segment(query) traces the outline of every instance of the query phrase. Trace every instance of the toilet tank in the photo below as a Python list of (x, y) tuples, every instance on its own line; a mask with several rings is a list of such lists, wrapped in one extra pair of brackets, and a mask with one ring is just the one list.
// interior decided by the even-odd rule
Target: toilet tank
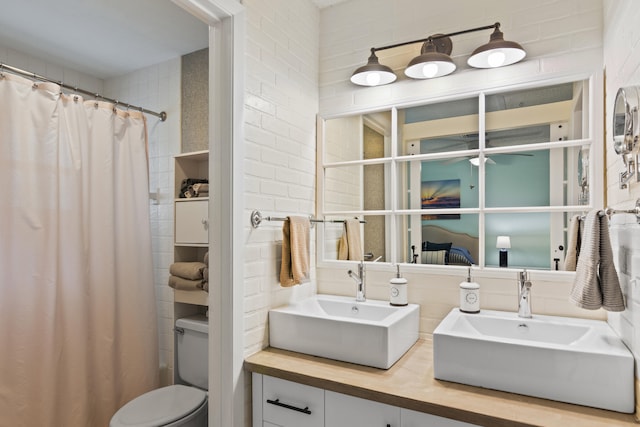
[(192, 385), (205, 390), (208, 390), (208, 319), (204, 316), (199, 315), (178, 319), (176, 322), (176, 355), (177, 377), (180, 383)]

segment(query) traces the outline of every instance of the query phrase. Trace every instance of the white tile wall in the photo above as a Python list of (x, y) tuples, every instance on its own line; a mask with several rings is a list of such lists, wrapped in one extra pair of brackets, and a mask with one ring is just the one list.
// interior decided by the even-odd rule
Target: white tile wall
[[(640, 183), (631, 182), (628, 189), (620, 190), (618, 183), (618, 174), (625, 169), (620, 157), (615, 154), (611, 138), (611, 120), (615, 96), (619, 87), (634, 85), (640, 85), (640, 29), (637, 24), (640, 14), (637, 2), (630, 0), (604, 0), (604, 65), (606, 72), (606, 112), (605, 123), (607, 131), (606, 136), (606, 175), (607, 201), (609, 205), (618, 209), (632, 208), (635, 204), (636, 199), (640, 197)], [(640, 352), (640, 227), (632, 215), (616, 215), (612, 221), (611, 234), (615, 255), (616, 263), (622, 286), (626, 296), (626, 311), (619, 314), (609, 314), (609, 322), (618, 331), (638, 359)]]
[[(244, 346), (246, 354), (251, 354), (268, 345), (267, 318), (269, 309), (315, 293), (315, 261), (312, 262), (312, 282), (290, 288), (281, 288), (278, 280), (282, 233), (282, 222), (265, 222), (255, 231), (249, 224), (250, 211), (258, 208), (264, 216), (310, 215), (315, 213), (315, 120), (318, 109), (319, 10), (309, 1), (261, 0), (247, 0), (243, 2), (247, 12), (245, 120), (245, 191), (244, 198), (246, 223), (245, 244), (245, 325)], [(311, 260), (315, 260), (315, 242), (312, 242)]]
[(173, 260), (173, 211), (174, 189), (173, 182), (174, 168), (173, 155), (180, 153), (180, 120), (181, 61), (180, 57), (136, 71), (127, 75), (106, 80), (104, 86), (105, 96), (155, 111), (166, 111), (168, 120), (162, 122), (154, 116), (147, 116), (149, 146), (150, 192), (158, 192), (158, 203), (150, 202), (152, 235), (152, 245), (154, 268), (154, 282), (158, 315), (159, 345), (162, 383), (166, 384), (172, 382), (173, 372), (173, 292), (167, 285), (169, 267)]
[(10, 47), (6, 46), (0, 45), (0, 62), (4, 63), (10, 66), (16, 67), (26, 71), (44, 76), (57, 81), (61, 81), (66, 84), (93, 92), (103, 94), (104, 88), (102, 80), (60, 65), (46, 62), (30, 55), (24, 54)]

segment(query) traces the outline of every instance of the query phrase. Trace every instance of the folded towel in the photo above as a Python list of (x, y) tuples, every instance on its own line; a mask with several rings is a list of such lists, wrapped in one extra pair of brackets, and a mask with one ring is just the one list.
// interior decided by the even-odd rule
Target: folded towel
[(363, 260), (362, 242), (360, 232), (360, 221), (357, 219), (346, 219), (344, 229), (339, 243), (338, 254), (338, 260), (355, 260), (359, 261)]
[(209, 267), (208, 269), (209, 259), (209, 252), (207, 251), (204, 256), (204, 264), (207, 265), (203, 270), (203, 290), (207, 291), (208, 293), (209, 287)]
[(209, 184), (205, 183), (197, 183), (192, 186), (192, 187), (196, 197), (204, 197), (208, 196), (209, 190)]
[(193, 280), (203, 279), (203, 270), (206, 266), (206, 264), (199, 262), (178, 262), (171, 264), (169, 271), (171, 275), (186, 279)]
[(283, 287), (288, 287), (305, 282), (309, 281), (310, 261), (310, 222), (309, 217), (291, 216), (283, 223), (282, 259), (280, 273), (280, 282)]
[(581, 308), (590, 309), (596, 309), (603, 308), (609, 311), (625, 311), (624, 299), (614, 264), (608, 226), (608, 218), (602, 211), (594, 210), (587, 214), (585, 221), (581, 247), (576, 269), (576, 274), (569, 300)]
[(192, 280), (186, 279), (176, 276), (170, 275), (168, 283), (170, 287), (179, 290), (199, 290), (203, 289), (203, 284), (202, 279), (198, 280)]
[(580, 229), (582, 221), (580, 215), (575, 215), (570, 220), (568, 232), (567, 252), (565, 258), (565, 271), (575, 271), (580, 251), (581, 237)]

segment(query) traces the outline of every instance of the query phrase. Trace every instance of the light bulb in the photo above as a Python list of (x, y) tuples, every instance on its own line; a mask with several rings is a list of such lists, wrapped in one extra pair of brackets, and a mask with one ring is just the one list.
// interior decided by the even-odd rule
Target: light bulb
[(380, 82), (381, 78), (379, 73), (375, 72), (369, 72), (366, 77), (366, 81), (369, 86), (377, 86)]
[(505, 53), (499, 50), (498, 50), (489, 54), (487, 58), (487, 61), (490, 67), (499, 67), (503, 65), (504, 65), (506, 57)]
[(423, 66), (423, 67), (422, 71), (425, 78), (433, 78), (438, 72), (438, 67), (436, 64), (432, 63), (428, 63)]

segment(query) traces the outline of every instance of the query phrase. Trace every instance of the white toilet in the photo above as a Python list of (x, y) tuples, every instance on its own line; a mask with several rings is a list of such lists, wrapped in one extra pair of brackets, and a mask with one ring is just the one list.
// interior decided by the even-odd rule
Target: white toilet
[(193, 316), (176, 320), (176, 344), (175, 348), (176, 384), (151, 391), (140, 396), (129, 402), (119, 409), (111, 419), (109, 427), (206, 427), (208, 423), (208, 323), (206, 316)]

